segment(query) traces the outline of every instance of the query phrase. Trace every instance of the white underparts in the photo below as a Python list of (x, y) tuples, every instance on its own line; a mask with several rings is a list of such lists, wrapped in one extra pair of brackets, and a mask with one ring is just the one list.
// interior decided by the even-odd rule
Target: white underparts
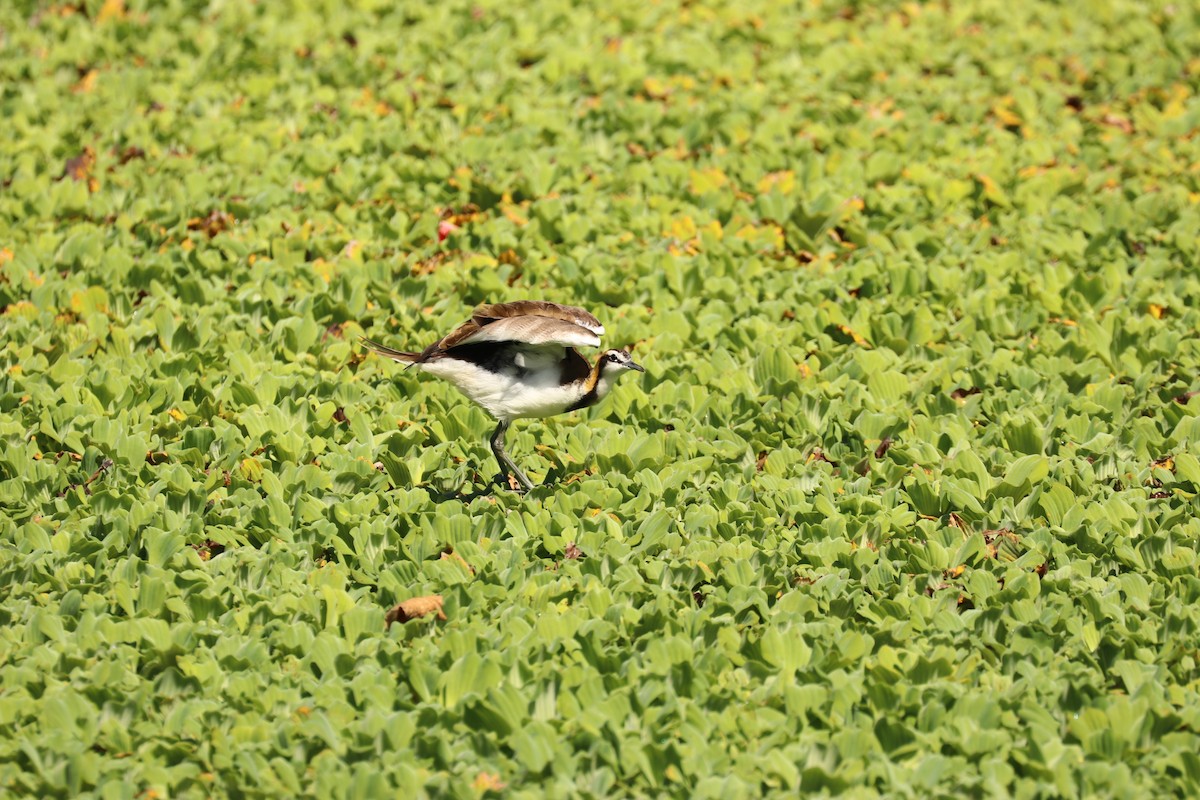
[[(577, 403), (588, 391), (583, 380), (563, 385), (560, 381), (561, 370), (556, 360), (534, 364), (535, 358), (522, 358), (525, 363), (497, 372), (492, 372), (469, 362), (453, 358), (441, 358), (419, 363), (414, 366), (453, 383), (460, 391), (487, 411), (499, 421), (510, 422), (516, 419), (547, 417), (563, 413)], [(604, 397), (611, 385), (611, 379), (603, 374), (597, 386), (598, 399)], [(523, 375), (518, 376), (518, 367), (522, 367)]]

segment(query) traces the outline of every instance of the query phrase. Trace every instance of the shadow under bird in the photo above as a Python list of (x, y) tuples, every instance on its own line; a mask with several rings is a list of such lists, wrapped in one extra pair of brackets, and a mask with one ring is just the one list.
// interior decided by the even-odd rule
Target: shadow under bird
[(512, 460), (504, 448), (505, 433), (515, 419), (547, 417), (591, 406), (605, 397), (621, 374), (630, 370), (644, 372), (627, 351), (612, 349), (604, 351), (592, 365), (574, 348), (599, 346), (604, 328), (594, 315), (580, 308), (529, 300), (478, 306), (469, 319), (445, 337), (420, 352), (399, 351), (363, 337), (362, 344), (378, 354), (448, 380), (499, 422), (489, 442), (501, 469), (511, 472), (527, 491), (534, 485)]

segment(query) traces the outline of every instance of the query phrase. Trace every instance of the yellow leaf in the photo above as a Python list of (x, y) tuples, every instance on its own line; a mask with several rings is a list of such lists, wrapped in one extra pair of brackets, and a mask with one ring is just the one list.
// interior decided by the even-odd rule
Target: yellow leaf
[(728, 183), (728, 178), (723, 171), (717, 168), (708, 168), (703, 170), (691, 170), (690, 175), (689, 191), (692, 195), (703, 195), (718, 191)]
[(844, 325), (840, 325), (839, 328), (843, 334), (848, 336), (859, 346), (871, 347), (870, 343), (862, 336), (848, 326)]
[[(528, 219), (519, 212), (518, 207), (513, 203), (511, 195), (505, 192), (500, 201), (500, 209), (507, 219), (515, 225), (519, 227), (523, 227), (528, 224)], [(529, 203), (523, 203), (520, 207), (526, 207)]]
[(317, 258), (312, 263), (313, 269), (323, 280), (327, 284), (331, 283), (336, 273), (336, 269), (332, 263), (326, 261), (322, 258)]
[(374, 105), (375, 101), (375, 97), (373, 91), (370, 87), (364, 87), (361, 91), (358, 98), (352, 103), (352, 107), (359, 109)]
[(766, 249), (780, 250), (784, 247), (785, 239), (782, 228), (776, 225), (768, 224), (757, 226), (750, 224), (746, 224), (735, 233), (736, 238), (752, 241)]
[(766, 226), (770, 233), (769, 241), (772, 249), (779, 250), (783, 249), (785, 242), (785, 238), (783, 230), (780, 226), (774, 224)]
[(795, 176), (794, 172), (790, 170), (767, 173), (757, 184), (757, 189), (760, 194), (768, 193), (774, 189), (785, 195), (792, 193), (795, 188)]
[(123, 19), (126, 15), (125, 0), (105, 0), (105, 1), (96, 16), (96, 22), (104, 22), (111, 19)]
[(14, 254), (12, 250), (7, 248), (0, 248), (0, 266), (13, 260)]
[(1148, 313), (1156, 319), (1161, 319), (1169, 313), (1169, 309), (1167, 307), (1153, 303), (1148, 304)]
[(94, 90), (98, 77), (98, 71), (94, 69), (90, 69), (76, 84), (72, 85), (71, 92), (79, 94), (88, 93)]
[(261, 479), (264, 469), (261, 463), (256, 459), (248, 457), (239, 462), (239, 470), (245, 479), (251, 481), (255, 481)]
[(991, 111), (994, 117), (1005, 127), (1018, 127), (1022, 125), (1024, 121), (1012, 108), (1014, 101), (1011, 95), (1006, 95), (993, 104)]
[(498, 774), (484, 772), (480, 772), (473, 782), (473, 788), (480, 793), (488, 791), (499, 792), (505, 788), (507, 784), (501, 780)]
[(643, 79), (643, 89), (648, 96), (658, 99), (666, 97), (669, 92), (667, 85), (661, 79), (650, 77)]
[(492, 268), (496, 267), (500, 264), (497, 259), (484, 253), (473, 253), (462, 260), (461, 264), (461, 268), (466, 269), (481, 267), (488, 267)]
[(177, 408), (172, 408), (167, 412), (170, 417), (176, 421), (183, 421), (186, 419), (186, 415)]
[(8, 306), (4, 313), (5, 316), (11, 315), (20, 317), (26, 319), (32, 319), (37, 317), (38, 313), (38, 309), (32, 302), (25, 300), (21, 300)]
[(721, 223), (717, 220), (712, 221), (700, 227), (700, 233), (704, 235), (709, 236), (718, 241), (722, 239), (724, 234)]
[(984, 197), (997, 205), (1008, 206), (1009, 202), (1007, 196), (991, 177), (982, 173), (976, 173), (973, 177), (983, 190)]
[(73, 292), (70, 298), (69, 303), (71, 310), (78, 314), (90, 313), (94, 312), (107, 313), (108, 309), (108, 299), (106, 291), (101, 287), (91, 287), (86, 290)]
[(672, 221), (666, 233), (668, 237), (684, 241), (689, 240), (697, 235), (697, 227), (691, 216), (687, 215), (676, 218)]

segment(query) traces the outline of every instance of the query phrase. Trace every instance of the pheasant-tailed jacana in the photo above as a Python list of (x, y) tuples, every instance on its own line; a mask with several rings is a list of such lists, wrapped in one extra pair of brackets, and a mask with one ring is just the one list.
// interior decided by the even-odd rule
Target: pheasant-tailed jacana
[(606, 349), (592, 366), (575, 348), (599, 346), (604, 329), (596, 317), (582, 309), (543, 301), (519, 301), (477, 307), (469, 319), (448, 335), (420, 352), (399, 351), (365, 338), (361, 341), (374, 352), (446, 379), (499, 422), (489, 443), (502, 470), (509, 470), (528, 491), (534, 485), (505, 452), (504, 436), (514, 419), (540, 418), (588, 407), (603, 399), (621, 374), (629, 370), (645, 371), (625, 350)]

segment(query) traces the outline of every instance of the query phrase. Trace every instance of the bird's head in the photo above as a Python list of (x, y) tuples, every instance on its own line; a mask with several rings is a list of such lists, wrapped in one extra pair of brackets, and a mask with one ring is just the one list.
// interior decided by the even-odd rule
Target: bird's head
[(623, 350), (610, 349), (604, 352), (599, 359), (600, 372), (602, 376), (612, 379), (626, 371), (633, 370), (645, 373), (642, 366), (633, 361), (631, 354)]

